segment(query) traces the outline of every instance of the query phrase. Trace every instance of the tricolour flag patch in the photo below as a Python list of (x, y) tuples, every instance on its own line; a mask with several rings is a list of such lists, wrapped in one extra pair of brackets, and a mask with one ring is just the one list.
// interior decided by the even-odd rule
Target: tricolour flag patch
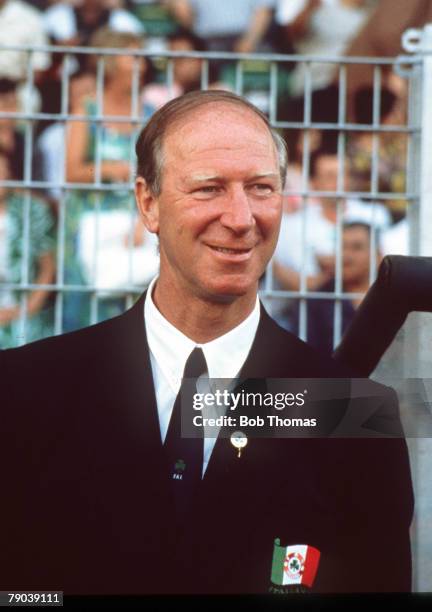
[(284, 547), (280, 545), (280, 539), (276, 538), (274, 543), (274, 547), (271, 576), (271, 581), (277, 585), (303, 585), (312, 587), (317, 572), (320, 556), (320, 551), (312, 546), (306, 545), (293, 545)]

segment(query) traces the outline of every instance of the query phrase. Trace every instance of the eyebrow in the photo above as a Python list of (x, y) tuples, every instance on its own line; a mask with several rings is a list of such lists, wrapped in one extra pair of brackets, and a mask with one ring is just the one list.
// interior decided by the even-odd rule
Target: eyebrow
[[(223, 176), (217, 175), (196, 174), (189, 177), (189, 180), (196, 182), (203, 182), (212, 180), (217, 181), (225, 180)], [(269, 172), (267, 173), (259, 173), (252, 176), (249, 180), (254, 180), (264, 178), (279, 178), (279, 174), (274, 172)]]

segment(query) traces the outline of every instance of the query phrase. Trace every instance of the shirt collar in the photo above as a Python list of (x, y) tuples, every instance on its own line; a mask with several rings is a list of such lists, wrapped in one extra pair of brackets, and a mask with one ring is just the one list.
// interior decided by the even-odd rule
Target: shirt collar
[(160, 369), (175, 392), (179, 389), (186, 361), (193, 349), (197, 346), (202, 348), (207, 362), (209, 378), (234, 378), (240, 371), (247, 357), (253, 342), (259, 322), (260, 314), (260, 307), (258, 295), (253, 311), (237, 326), (225, 334), (209, 342), (202, 344), (198, 344), (186, 336), (170, 323), (160, 312), (155, 305), (152, 298), (152, 294), (157, 278), (150, 283), (147, 292), (144, 307), (145, 324), (149, 348)]

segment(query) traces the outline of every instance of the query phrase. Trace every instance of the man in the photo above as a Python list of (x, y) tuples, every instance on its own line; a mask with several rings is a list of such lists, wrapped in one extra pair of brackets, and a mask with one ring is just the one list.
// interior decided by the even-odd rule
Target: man
[[(334, 266), (338, 212), (337, 207), (338, 199), (334, 196), (340, 189), (349, 195), (350, 187), (350, 179), (346, 167), (342, 177), (343, 181), (339, 188), (340, 161), (337, 154), (325, 148), (321, 148), (313, 152), (310, 158), (310, 179), (313, 190), (319, 193), (318, 197), (306, 202), (306, 210), (301, 210), (291, 214), (283, 214), (280, 234), (275, 256), (275, 275), (283, 288), (291, 290), (298, 290), (300, 286), (300, 275), (304, 265), (308, 288), (313, 289), (328, 281), (334, 274)], [(380, 229), (390, 226), (391, 217), (385, 206), (378, 203), (366, 203), (360, 200), (347, 197), (341, 201), (342, 214), (345, 222), (359, 221), (373, 224)], [(303, 237), (303, 226), (306, 223), (304, 240)]]
[[(370, 286), (371, 244), (371, 226), (365, 223), (358, 222), (344, 223), (342, 238), (342, 289), (343, 293), (366, 294)], [(335, 303), (334, 299), (318, 299), (310, 298), (307, 303), (307, 342), (321, 351), (329, 354), (333, 353), (334, 321), (334, 313)], [(352, 299), (343, 299), (342, 304), (342, 323), (341, 330), (343, 334), (355, 316), (355, 312), (363, 298), (356, 297)], [(298, 301), (288, 314), (291, 329), (297, 333), (299, 328), (300, 312)], [(335, 289), (335, 276), (317, 288), (318, 291), (334, 293)], [(381, 252), (378, 245), (375, 255), (376, 266), (381, 262)]]
[[(370, 11), (368, 3), (364, 0), (279, 0), (277, 4), (276, 20), (282, 28), (286, 38), (292, 42), (295, 54), (327, 57), (342, 57), (351, 41), (368, 18)], [(296, 120), (303, 121), (303, 102), (307, 70), (309, 71), (312, 93), (312, 110), (314, 122), (337, 122), (338, 94), (337, 89), (331, 86), (338, 68), (335, 64), (315, 61), (306, 65), (302, 62), (298, 62), (292, 74), (291, 89), (292, 100), (288, 101), (286, 112), (292, 122), (293, 112)]]
[[(0, 473), (6, 495), (2, 506), (0, 574), (3, 588), (62, 588), (67, 593), (266, 593), (278, 583), (274, 551), (277, 539), (282, 546), (304, 545), (321, 553), (319, 568), (311, 587), (314, 592), (410, 590), (410, 556), (408, 529), (412, 514), (412, 493), (406, 446), (403, 440), (282, 439), (252, 438), (241, 451), (222, 435), (194, 446), (202, 461), (189, 498), (184, 498), (172, 471), (185, 469), (168, 458), (173, 438), (172, 420), (178, 419), (177, 393), (194, 355), (199, 354), (210, 378), (339, 377), (342, 370), (272, 322), (257, 300), (257, 284), (274, 250), (280, 224), (282, 181), (286, 171), (285, 147), (270, 129), (266, 118), (246, 101), (226, 91), (194, 92), (172, 101), (157, 112), (143, 130), (138, 141), (137, 203), (146, 228), (160, 237), (160, 274), (132, 309), (124, 315), (80, 331), (1, 354), (2, 394)], [(381, 392), (383, 413), (398, 420), (393, 392), (374, 385)]]
[(130, 12), (121, 8), (113, 8), (110, 3), (105, 0), (81, 0), (73, 5), (66, 2), (59, 2), (49, 7), (44, 14), (44, 26), (47, 33), (56, 44), (63, 44), (72, 46), (89, 45), (92, 36), (99, 28), (106, 27), (117, 32), (129, 32), (138, 36), (144, 33), (144, 29), (139, 20)]
[(209, 51), (232, 51), (250, 53), (257, 50), (265, 35), (271, 23), (274, 0), (241, 0), (234, 3), (226, 0), (220, 0), (216, 3), (210, 0), (168, 0), (168, 5), (176, 18), (182, 26), (194, 30), (197, 35), (205, 40)]
[[(142, 96), (142, 100), (144, 107), (145, 116), (150, 117), (153, 112), (162, 106), (171, 99), (193, 90), (200, 88), (202, 62), (199, 58), (183, 57), (179, 57), (174, 60), (173, 65), (173, 81), (170, 87), (165, 83), (148, 83), (143, 89)], [(205, 42), (198, 37), (191, 31), (181, 27), (168, 37), (167, 42), (168, 50), (177, 52), (206, 51)]]

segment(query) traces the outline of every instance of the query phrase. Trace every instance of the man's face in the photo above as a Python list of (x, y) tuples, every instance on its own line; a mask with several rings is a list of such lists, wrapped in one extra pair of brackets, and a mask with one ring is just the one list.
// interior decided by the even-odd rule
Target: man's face
[[(317, 160), (315, 172), (315, 176), (313, 178), (313, 188), (317, 191), (328, 191), (333, 192), (337, 191), (338, 183), (338, 175), (339, 163), (338, 156), (329, 154), (330, 155), (321, 155)], [(342, 186), (347, 190), (349, 189), (347, 172), (345, 170), (344, 182)]]
[(167, 282), (181, 294), (210, 301), (229, 302), (240, 296), (255, 295), (259, 279), (273, 253), (277, 241), (281, 215), (282, 192), (276, 149), (272, 138), (264, 123), (251, 111), (225, 103), (215, 103), (201, 108), (169, 129), (163, 143), (162, 193), (154, 200), (152, 221), (147, 228), (159, 234), (161, 266), (160, 279)]
[(343, 230), (343, 280), (346, 282), (358, 282), (360, 283), (367, 282), (369, 278), (370, 262), (370, 243), (368, 231), (362, 227), (354, 227)]
[[(201, 72), (201, 60), (196, 58), (179, 58), (174, 60), (174, 77), (177, 82), (185, 88), (199, 80)], [(182, 39), (175, 39), (170, 43), (169, 47), (171, 51), (188, 51), (186, 52), (194, 51), (193, 45), (186, 39)]]

